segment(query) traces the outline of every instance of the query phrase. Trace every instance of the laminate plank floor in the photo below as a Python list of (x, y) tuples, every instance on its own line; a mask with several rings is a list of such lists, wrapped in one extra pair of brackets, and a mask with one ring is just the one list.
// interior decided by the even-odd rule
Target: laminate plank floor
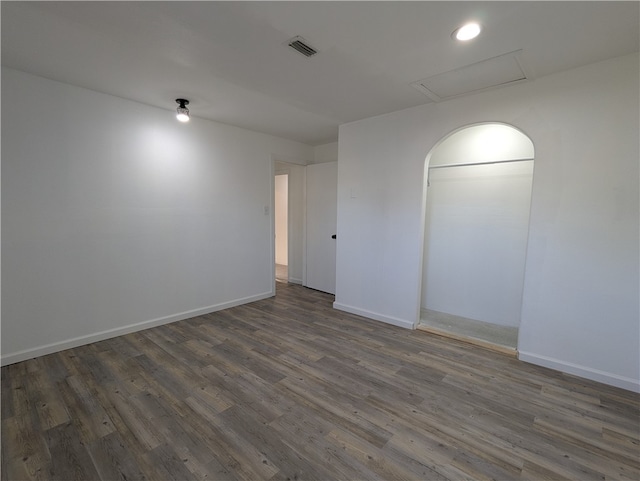
[(640, 480), (640, 398), (637, 394), (530, 365), (498, 353), (423, 332), (397, 328), (332, 309), (332, 296), (292, 284), (277, 283), (276, 297), (2, 367), (2, 480), (452, 480)]
[(421, 309), (421, 316), (419, 328), (447, 337), (452, 337), (459, 340), (480, 341), (480, 345), (485, 344), (487, 348), (494, 345), (499, 348), (504, 348), (503, 351), (509, 353), (511, 350), (515, 356), (517, 345), (518, 327), (505, 326), (489, 323), (450, 314), (427, 309)]
[(283, 282), (288, 282), (288, 265), (279, 264), (275, 264), (275, 273), (276, 281)]

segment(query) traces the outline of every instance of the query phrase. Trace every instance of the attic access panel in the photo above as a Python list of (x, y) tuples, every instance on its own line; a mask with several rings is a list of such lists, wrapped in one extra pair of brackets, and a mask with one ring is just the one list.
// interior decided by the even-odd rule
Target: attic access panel
[(436, 102), (463, 95), (527, 80), (527, 76), (524, 71), (518, 58), (522, 50), (518, 50), (433, 76), (410, 84), (426, 95), (432, 100)]

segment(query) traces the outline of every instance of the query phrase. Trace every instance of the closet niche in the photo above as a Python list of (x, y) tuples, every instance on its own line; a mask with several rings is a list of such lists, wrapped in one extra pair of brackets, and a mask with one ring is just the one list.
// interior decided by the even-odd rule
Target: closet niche
[(463, 128), (448, 136), (435, 147), (426, 159), (427, 178), (425, 218), (425, 235), (420, 322), (418, 328), (515, 354), (521, 311), (534, 159), (534, 147), (532, 141), (518, 129), (505, 124), (487, 123)]

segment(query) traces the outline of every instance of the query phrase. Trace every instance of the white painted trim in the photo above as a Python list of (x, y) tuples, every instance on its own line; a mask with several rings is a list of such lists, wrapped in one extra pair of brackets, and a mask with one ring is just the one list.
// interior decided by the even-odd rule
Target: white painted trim
[(408, 329), (415, 329), (414, 323), (406, 320), (389, 316), (343, 304), (334, 301), (333, 306), (334, 308), (340, 310), (389, 324)]
[(288, 283), (297, 284), (302, 285), (303, 283), (302, 279), (294, 278), (289, 278), (288, 281)]
[(270, 272), (272, 296), (275, 296), (276, 289), (275, 254), (276, 247), (275, 240), (275, 182), (276, 170), (275, 166), (276, 160), (274, 154), (271, 154), (270, 171), (270, 210), (269, 214), (270, 228), (270, 239), (269, 243), (270, 247)]
[(274, 295), (271, 291), (255, 295), (218, 304), (203, 308), (183, 312), (168, 316), (150, 320), (124, 326), (45, 345), (9, 354), (3, 354), (0, 359), (0, 364), (3, 366), (45, 355), (127, 334), (174, 322), (195, 317), (202, 315), (256, 301), (268, 298)]
[(308, 165), (306, 165), (302, 173), (302, 200), (303, 204), (302, 215), (302, 285), (306, 287), (307, 281), (307, 169)]
[[(291, 189), (290, 185), (291, 175), (290, 173), (287, 173), (287, 226), (287, 265), (291, 264), (290, 263), (290, 259), (292, 259), (293, 243), (291, 239), (293, 229), (292, 225), (293, 223), (291, 213), (290, 191)], [(289, 270), (287, 267), (287, 279), (289, 282), (291, 278), (290, 275)], [(274, 213), (274, 224), (275, 222), (275, 211)], [(277, 243), (275, 247), (277, 250)]]
[(562, 372), (627, 390), (634, 392), (640, 393), (640, 380), (626, 377), (575, 364), (560, 360), (528, 352), (519, 351), (518, 355), (518, 359), (522, 361), (552, 369)]

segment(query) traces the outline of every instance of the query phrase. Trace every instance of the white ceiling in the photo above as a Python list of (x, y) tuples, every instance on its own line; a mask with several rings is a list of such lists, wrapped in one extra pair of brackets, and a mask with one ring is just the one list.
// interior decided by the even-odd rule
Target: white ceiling
[[(6, 2), (1, 3), (2, 65), (174, 111), (176, 97), (189, 98), (192, 117), (210, 119), (315, 145), (336, 141), (339, 124), (430, 102), (429, 98), (411, 86), (413, 82), (520, 49), (519, 60), (530, 79), (639, 50), (639, 2), (418, 2)], [(465, 45), (451, 40), (451, 32), (465, 21), (474, 19), (485, 27), (479, 39)], [(286, 41), (299, 34), (320, 53), (308, 59), (286, 46)]]

